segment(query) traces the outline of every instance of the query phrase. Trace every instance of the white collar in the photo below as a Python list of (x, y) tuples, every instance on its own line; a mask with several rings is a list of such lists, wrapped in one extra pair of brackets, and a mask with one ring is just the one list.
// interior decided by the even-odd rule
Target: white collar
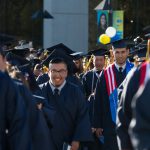
[(98, 70), (96, 68), (95, 66), (92, 70), (93, 70), (94, 72)]
[(53, 91), (57, 88), (60, 92), (65, 85), (66, 83), (66, 79), (59, 87), (56, 87), (49, 81), (50, 86), (52, 90), (52, 92), (55, 92)]
[(126, 62), (123, 66), (119, 66), (115, 61), (115, 66), (119, 72), (119, 68), (122, 67), (122, 73), (124, 71), (126, 67)]

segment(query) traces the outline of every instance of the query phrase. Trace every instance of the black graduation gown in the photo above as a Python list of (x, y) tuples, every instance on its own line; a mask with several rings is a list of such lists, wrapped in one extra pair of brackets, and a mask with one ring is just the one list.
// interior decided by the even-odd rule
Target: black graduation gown
[[(53, 141), (51, 137), (51, 134), (43, 113), (42, 110), (37, 109), (36, 104), (36, 100), (32, 95), (28, 89), (20, 82), (19, 81), (15, 81), (16, 84), (20, 93), (23, 98), (27, 112), (28, 112), (27, 117), (27, 124), (29, 125), (24, 128), (24, 134), (27, 135), (21, 138), (27, 139), (26, 138), (30, 140), (31, 145), (34, 150), (41, 150), (41, 146), (44, 150), (56, 150), (56, 148)], [(24, 146), (27, 150), (27, 145), (25, 145)], [(51, 112), (51, 109), (49, 109), (49, 112)]]
[(42, 91), (44, 95), (43, 96), (47, 99), (50, 106), (53, 107), (56, 112), (55, 113), (52, 123), (52, 128), (51, 130), (53, 138), (59, 150), (62, 149), (63, 143), (65, 142), (70, 143), (73, 141), (87, 142), (92, 140), (92, 135), (91, 131), (90, 124), (87, 107), (86, 106), (86, 102), (83, 95), (78, 87), (73, 84), (69, 82), (67, 82), (61, 91), (59, 96), (58, 101), (56, 101), (50, 86), (48, 82), (41, 86)]
[(119, 144), (122, 149), (133, 149), (131, 143), (130, 138), (128, 133), (129, 125), (131, 121), (132, 117), (132, 112), (131, 105), (132, 99), (135, 94), (137, 91), (139, 87), (140, 76), (140, 72), (139, 69), (141, 68), (137, 68), (136, 70), (134, 69), (129, 73), (123, 86), (123, 89), (120, 100), (118, 107), (117, 121), (117, 125), (116, 129), (117, 131), (117, 135), (119, 138)]
[[(102, 74), (99, 79), (99, 81), (96, 88), (95, 100), (94, 119), (94, 127), (99, 128), (103, 128), (104, 142), (104, 149), (107, 150), (118, 150), (118, 146), (117, 142), (116, 133), (115, 129), (116, 127), (115, 123), (112, 121), (111, 114), (109, 99), (108, 93), (107, 92), (106, 81), (104, 76), (104, 72), (102, 72)], [(118, 71), (116, 67), (115, 68), (115, 75), (117, 84), (117, 88), (125, 78), (126, 76), (126, 69), (121, 73)]]
[(150, 79), (144, 88), (144, 90), (143, 91), (143, 87), (139, 89), (135, 96), (134, 97), (132, 101), (133, 117), (132, 121), (131, 122), (130, 129), (131, 127), (131, 133), (130, 131), (131, 138), (133, 142), (133, 145), (136, 150), (150, 150), (150, 106), (149, 108), (150, 104)]
[(91, 94), (93, 93), (96, 86), (96, 84), (98, 80), (98, 75), (97, 75), (95, 70), (91, 70), (89, 71), (83, 75), (82, 80), (84, 88), (86, 94), (86, 98), (88, 98), (90, 95)]
[[(88, 101), (87, 100), (89, 110), (89, 114), (91, 123), (91, 127), (93, 127), (93, 117), (94, 113), (93, 115), (94, 109), (94, 94), (92, 95), (90, 95), (94, 92), (96, 85), (97, 82), (99, 77), (97, 76), (100, 74), (96, 73), (97, 72), (93, 69), (89, 71), (84, 74), (82, 78), (82, 82), (83, 84), (86, 97), (86, 98)], [(94, 132), (93, 136), (94, 138), (94, 142), (89, 146), (89, 150), (98, 150), (102, 149), (102, 144), (98, 138), (96, 136)]]
[[(7, 140), (7, 148), (9, 147), (10, 150), (18, 150), (22, 149), (24, 150), (24, 148), (20, 145), (22, 133), (23, 133), (22, 131), (26, 122), (26, 112), (23, 101), (17, 90), (16, 86), (7, 74), (4, 74), (0, 72), (0, 150), (6, 150), (6, 138)], [(5, 131), (6, 129), (8, 130), (8, 134), (6, 135)], [(27, 145), (30, 143), (26, 142)], [(26, 140), (28, 140), (27, 138)]]

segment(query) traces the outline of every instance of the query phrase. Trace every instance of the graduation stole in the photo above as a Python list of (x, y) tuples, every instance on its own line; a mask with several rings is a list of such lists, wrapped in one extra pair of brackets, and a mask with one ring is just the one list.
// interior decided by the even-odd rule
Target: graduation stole
[(145, 62), (141, 65), (140, 70), (140, 86), (145, 85), (145, 84), (148, 80), (149, 78), (150, 80), (150, 64), (147, 62)]
[[(112, 121), (115, 123), (116, 123), (116, 116), (118, 104), (118, 96), (117, 87), (115, 74), (114, 72), (115, 64), (113, 64), (109, 66), (104, 70), (105, 81), (106, 79), (107, 94), (108, 92), (110, 106), (111, 112)], [(126, 64), (126, 75), (129, 72), (134, 65), (127, 61)]]

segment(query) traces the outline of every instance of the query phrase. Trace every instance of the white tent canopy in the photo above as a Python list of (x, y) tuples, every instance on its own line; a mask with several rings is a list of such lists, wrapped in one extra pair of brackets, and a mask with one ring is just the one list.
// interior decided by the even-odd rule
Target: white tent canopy
[(106, 0), (101, 0), (103, 1), (99, 3), (99, 5), (94, 9), (97, 10), (103, 10), (106, 2)]

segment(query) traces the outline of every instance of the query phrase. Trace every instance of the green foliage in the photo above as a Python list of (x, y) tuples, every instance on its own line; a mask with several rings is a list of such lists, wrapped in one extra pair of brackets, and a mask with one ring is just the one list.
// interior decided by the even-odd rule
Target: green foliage
[(37, 1), (33, 3), (32, 0), (3, 0), (3, 4), (2, 2), (0, 6), (1, 11), (0, 16), (0, 20), (2, 20), (2, 22), (0, 22), (0, 32), (3, 33), (13, 35), (17, 37), (19, 37), (19, 39), (24, 39), (36, 41), (34, 43), (38, 44), (36, 45), (41, 45), (42, 43), (42, 19), (40, 20), (32, 20), (31, 17), (34, 12), (39, 9), (42, 9), (43, 5), (43, 1), (39, 0), (35, 0)]

